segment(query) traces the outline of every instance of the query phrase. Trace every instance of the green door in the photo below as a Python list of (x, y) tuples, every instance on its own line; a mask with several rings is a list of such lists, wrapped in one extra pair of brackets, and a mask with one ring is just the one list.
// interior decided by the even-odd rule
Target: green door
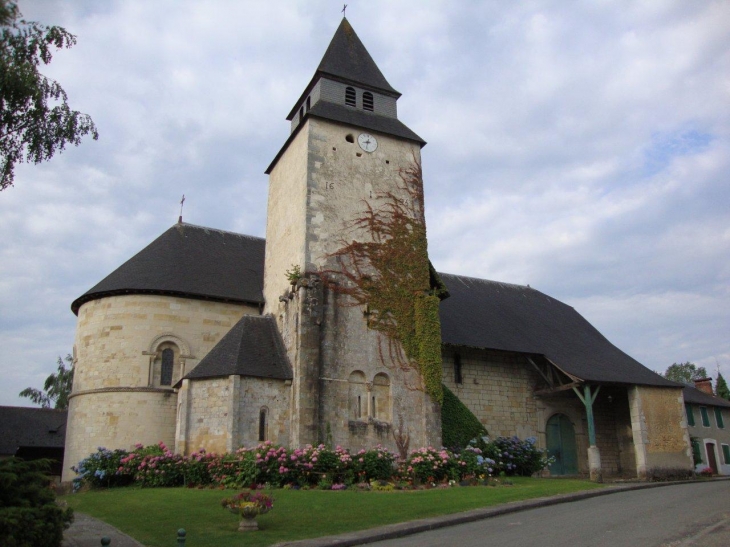
[(552, 475), (569, 475), (577, 473), (577, 455), (574, 426), (566, 415), (560, 414), (555, 414), (548, 420), (546, 428), (546, 439), (549, 457), (555, 457), (554, 463), (550, 465), (549, 469)]

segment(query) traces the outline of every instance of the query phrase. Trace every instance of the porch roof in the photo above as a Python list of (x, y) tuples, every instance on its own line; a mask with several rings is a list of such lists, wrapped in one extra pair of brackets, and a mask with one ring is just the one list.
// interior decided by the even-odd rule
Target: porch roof
[(544, 356), (561, 370), (579, 379), (591, 382), (647, 385), (680, 388), (681, 384), (668, 380), (647, 368), (612, 344), (573, 308), (537, 290), (524, 286), (448, 274), (440, 274), (451, 296), (441, 303), (440, 313), (443, 343), (454, 345), (514, 352)]

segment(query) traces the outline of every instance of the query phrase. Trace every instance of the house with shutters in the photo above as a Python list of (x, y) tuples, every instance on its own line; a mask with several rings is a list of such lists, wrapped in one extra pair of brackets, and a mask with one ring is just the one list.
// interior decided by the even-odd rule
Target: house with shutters
[(712, 391), (712, 380), (708, 378), (695, 380), (695, 386), (686, 386), (683, 390), (687, 422), (696, 470), (710, 467), (715, 474), (730, 475), (730, 431), (725, 425), (730, 418), (730, 402), (714, 395)]
[(74, 348), (75, 376), (70, 402), (63, 480), (74, 478), (70, 467), (100, 446), (129, 449), (137, 443), (164, 443), (185, 455), (201, 448), (219, 453), (267, 440), (290, 447), (329, 442), (356, 449), (382, 444), (394, 451), (408, 438), (411, 448), (441, 444), (440, 389), (445, 384), (494, 435), (532, 437), (555, 458), (551, 475), (608, 475), (647, 476), (657, 469), (693, 469), (682, 385), (664, 379), (615, 347), (573, 308), (531, 287), (437, 272), (428, 261), (420, 157), (425, 141), (398, 118), (397, 102), (402, 95), (389, 84), (347, 20), (343, 19), (313, 76), (289, 112), (290, 134), (266, 170), (269, 180), (266, 239), (178, 222), (71, 304), (78, 319)]

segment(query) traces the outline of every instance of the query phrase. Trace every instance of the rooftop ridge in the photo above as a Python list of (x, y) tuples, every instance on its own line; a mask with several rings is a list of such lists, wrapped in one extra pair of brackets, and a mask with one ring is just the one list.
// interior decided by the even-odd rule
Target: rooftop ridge
[(227, 230), (205, 226), (184, 222), (180, 222), (174, 224), (171, 228), (181, 226), (204, 230), (214, 232), (231, 235), (254, 240), (261, 240), (265, 241), (264, 237), (257, 236), (253, 236), (248, 234), (244, 234)]

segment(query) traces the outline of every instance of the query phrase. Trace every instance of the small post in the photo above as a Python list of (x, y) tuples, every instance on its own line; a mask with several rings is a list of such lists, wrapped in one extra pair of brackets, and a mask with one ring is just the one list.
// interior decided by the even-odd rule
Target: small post
[(183, 528), (177, 530), (177, 546), (180, 547), (184, 547), (185, 545), (186, 532)]
[(109, 537), (105, 536), (101, 538), (101, 545), (104, 546), (108, 546), (111, 544), (111, 540)]

